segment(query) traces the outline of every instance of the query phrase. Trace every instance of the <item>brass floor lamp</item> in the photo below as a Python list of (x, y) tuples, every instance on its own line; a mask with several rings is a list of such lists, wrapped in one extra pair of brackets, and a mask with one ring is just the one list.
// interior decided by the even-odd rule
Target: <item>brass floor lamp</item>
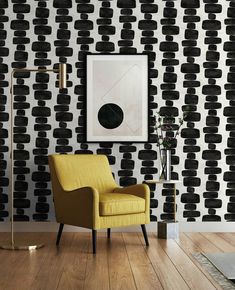
[(18, 69), (13, 69), (11, 73), (10, 94), (10, 149), (10, 172), (9, 179), (10, 177), (9, 188), (9, 200), (10, 208), (11, 230), (11, 243), (4, 245), (0, 245), (0, 249), (13, 250), (32, 250), (40, 248), (44, 246), (43, 244), (33, 245), (19, 245), (15, 244), (14, 235), (14, 203), (13, 205), (14, 197), (14, 171), (13, 157), (14, 159), (13, 150), (13, 126), (14, 128), (13, 119), (14, 119), (13, 108), (14, 101), (13, 96), (14, 96), (13, 85), (14, 74), (17, 72), (50, 72), (59, 73), (59, 89), (66, 88), (66, 64), (60, 63), (58, 69), (30, 69), (26, 68)]

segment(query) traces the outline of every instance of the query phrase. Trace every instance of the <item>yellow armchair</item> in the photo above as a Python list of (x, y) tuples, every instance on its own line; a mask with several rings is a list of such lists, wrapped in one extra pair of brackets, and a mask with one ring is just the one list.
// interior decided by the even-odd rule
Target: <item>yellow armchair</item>
[(149, 188), (146, 184), (141, 184), (130, 186), (123, 188), (117, 186), (110, 169), (107, 157), (104, 155), (66, 154), (55, 154), (49, 156), (49, 162), (56, 218), (57, 222), (60, 223), (56, 244), (59, 245), (60, 240), (64, 224), (72, 225), (92, 229), (93, 253), (96, 253), (96, 234), (98, 229), (108, 229), (108, 238), (110, 238), (111, 228), (134, 225), (141, 225), (146, 244), (148, 247), (148, 240), (145, 225), (150, 222), (150, 193)]

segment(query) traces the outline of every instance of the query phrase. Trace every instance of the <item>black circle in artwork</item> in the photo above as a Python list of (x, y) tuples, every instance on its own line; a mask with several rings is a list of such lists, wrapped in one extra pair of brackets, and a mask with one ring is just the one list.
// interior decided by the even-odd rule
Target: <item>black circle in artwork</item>
[(113, 129), (119, 127), (123, 121), (124, 115), (122, 109), (117, 105), (113, 103), (109, 103), (104, 105), (99, 109), (98, 116), (98, 120), (99, 122), (104, 128), (109, 129)]

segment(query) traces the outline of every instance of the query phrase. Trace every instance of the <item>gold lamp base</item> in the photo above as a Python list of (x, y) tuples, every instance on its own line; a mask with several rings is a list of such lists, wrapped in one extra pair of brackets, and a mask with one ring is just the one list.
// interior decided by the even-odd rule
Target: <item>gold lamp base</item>
[(29, 251), (38, 249), (43, 247), (44, 245), (45, 244), (31, 245), (23, 245), (7, 244), (9, 245), (5, 244), (7, 245), (0, 245), (0, 249), (11, 250), (27, 250)]

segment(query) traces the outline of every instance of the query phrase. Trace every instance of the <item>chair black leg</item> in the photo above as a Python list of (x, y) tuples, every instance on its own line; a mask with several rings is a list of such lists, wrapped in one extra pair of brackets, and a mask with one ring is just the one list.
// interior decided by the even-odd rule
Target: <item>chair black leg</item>
[(107, 238), (110, 239), (111, 235), (111, 228), (108, 228), (107, 231)]
[(143, 234), (145, 240), (146, 246), (149, 246), (149, 243), (147, 234), (145, 224), (142, 224), (141, 226)]
[(60, 223), (59, 230), (57, 236), (56, 244), (58, 247), (59, 244), (63, 229), (64, 225), (65, 224)]
[(96, 245), (97, 235), (97, 231), (92, 229), (92, 240), (93, 250), (93, 254), (96, 254)]

